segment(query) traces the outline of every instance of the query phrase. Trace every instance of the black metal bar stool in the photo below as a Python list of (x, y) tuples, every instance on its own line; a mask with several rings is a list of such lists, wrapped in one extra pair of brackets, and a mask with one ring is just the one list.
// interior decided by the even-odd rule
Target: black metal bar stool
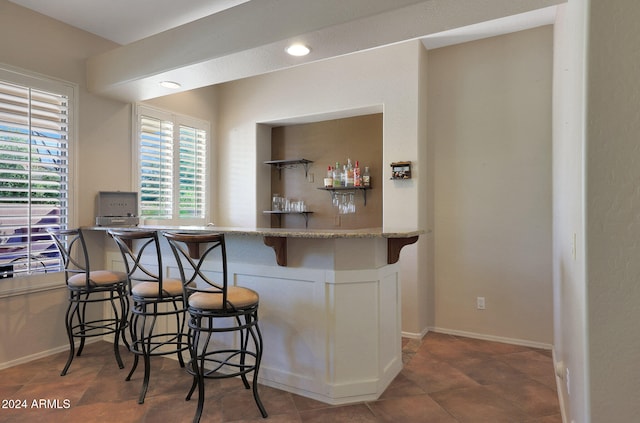
[[(138, 365), (139, 357), (143, 356), (144, 366), (144, 379), (138, 403), (143, 404), (149, 386), (151, 357), (177, 354), (180, 366), (184, 367), (183, 351), (188, 350), (188, 345), (183, 338), (186, 310), (181, 279), (164, 278), (162, 255), (157, 231), (127, 230), (108, 230), (120, 249), (126, 267), (128, 284), (128, 292), (132, 301), (129, 325), (131, 341), (130, 350), (134, 355), (134, 363), (126, 381), (130, 380)], [(172, 329), (169, 324), (175, 325)]]
[[(188, 323), (188, 339), (191, 356), (187, 371), (194, 375), (194, 381), (186, 399), (190, 399), (197, 386), (198, 388), (198, 403), (193, 422), (199, 422), (203, 409), (205, 396), (204, 378), (228, 378), (240, 376), (246, 389), (251, 388), (247, 378), (248, 373), (253, 372), (252, 389), (254, 399), (262, 416), (266, 419), (267, 413), (259, 397), (257, 382), (262, 353), (262, 338), (258, 324), (258, 315), (259, 295), (254, 291), (245, 287), (228, 286), (226, 249), (224, 235), (208, 233), (204, 234), (164, 233), (174, 253), (179, 268), (187, 299), (189, 316)], [(221, 333), (235, 333), (239, 335), (239, 341), (235, 345), (225, 346), (220, 349), (213, 348), (211, 342), (214, 335)], [(218, 272), (209, 267), (215, 263), (222, 266), (222, 281), (213, 282), (213, 274)]]
[[(127, 325), (128, 303), (126, 288), (127, 275), (121, 272), (102, 270), (91, 270), (88, 251), (82, 230), (78, 229), (47, 229), (48, 233), (54, 241), (61, 255), (69, 297), (69, 302), (65, 318), (65, 323), (70, 347), (68, 359), (60, 375), (65, 376), (76, 354), (76, 339), (81, 340), (77, 352), (77, 356), (81, 355), (87, 338), (114, 334), (114, 352), (119, 368), (124, 367), (119, 350), (119, 342), (121, 335), (126, 344), (124, 336), (124, 331)], [(112, 317), (103, 317), (103, 310), (99, 309), (99, 317), (87, 319), (87, 307), (92, 304), (97, 304), (101, 307), (108, 301), (113, 313)]]

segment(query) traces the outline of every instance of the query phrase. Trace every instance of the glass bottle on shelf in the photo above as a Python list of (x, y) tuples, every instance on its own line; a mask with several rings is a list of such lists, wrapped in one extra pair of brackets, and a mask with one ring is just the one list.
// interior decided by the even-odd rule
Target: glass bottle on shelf
[(371, 186), (371, 179), (370, 174), (369, 167), (365, 167), (364, 171), (362, 175), (362, 183), (363, 187), (368, 188)]
[(354, 185), (354, 175), (352, 162), (350, 158), (347, 158), (347, 163), (345, 167), (345, 174), (346, 172), (345, 181), (345, 186), (349, 187), (353, 187)]
[(359, 166), (359, 162), (357, 161), (356, 160), (355, 165), (355, 166), (353, 170), (354, 187), (358, 187), (362, 186), (362, 183), (361, 170)]
[(327, 170), (327, 174), (325, 178), (324, 179), (324, 184), (325, 188), (328, 188), (333, 187), (333, 171), (331, 166), (329, 165)]
[(342, 181), (341, 186), (343, 187), (347, 187), (347, 164), (343, 165), (342, 174)]
[(342, 185), (342, 173), (340, 169), (340, 165), (339, 162), (336, 162), (336, 165), (333, 172), (333, 186), (334, 188), (343, 186)]

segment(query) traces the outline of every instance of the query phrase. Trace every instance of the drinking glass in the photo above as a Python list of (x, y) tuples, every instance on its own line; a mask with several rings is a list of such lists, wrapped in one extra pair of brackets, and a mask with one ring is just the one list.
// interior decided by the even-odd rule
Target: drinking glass
[(272, 199), (272, 211), (282, 211), (281, 206), (282, 208), (282, 203), (281, 201), (282, 199), (279, 194), (273, 194)]

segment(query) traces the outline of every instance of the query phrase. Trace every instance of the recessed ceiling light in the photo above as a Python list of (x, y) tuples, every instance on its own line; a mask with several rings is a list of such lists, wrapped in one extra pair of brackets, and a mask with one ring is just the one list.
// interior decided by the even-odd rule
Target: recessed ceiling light
[(294, 56), (304, 56), (310, 53), (310, 48), (302, 44), (293, 44), (288, 47), (287, 46), (286, 52), (291, 55)]
[(162, 81), (161, 80), (160, 85), (166, 88), (175, 89), (181, 88), (181, 84), (173, 81)]

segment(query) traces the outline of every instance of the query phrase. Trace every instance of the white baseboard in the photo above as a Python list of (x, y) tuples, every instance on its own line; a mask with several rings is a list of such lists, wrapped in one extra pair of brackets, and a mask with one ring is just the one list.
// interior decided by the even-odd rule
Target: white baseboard
[(563, 423), (567, 423), (566, 412), (566, 399), (564, 395), (563, 385), (563, 378), (560, 376), (561, 370), (564, 370), (564, 366), (560, 364), (557, 360), (555, 349), (553, 349), (552, 354), (554, 367), (555, 371), (556, 389), (557, 394)]
[(435, 327), (431, 327), (427, 331), (465, 337), (476, 339), (498, 342), (535, 348), (549, 350), (553, 350), (553, 345), (551, 344), (528, 340), (490, 335), (464, 331), (443, 328)]
[(410, 332), (402, 331), (402, 337), (407, 338), (420, 340), (421, 339), (428, 333), (429, 329), (428, 328), (421, 331), (423, 332), (418, 333), (414, 333)]
[[(5, 362), (0, 364), (0, 370), (12, 367), (18, 365), (27, 363), (34, 360), (46, 357), (62, 352), (69, 350), (69, 345), (65, 343), (65, 345), (54, 348), (36, 353), (31, 355), (24, 356), (17, 359)], [(103, 338), (97, 338), (90, 341), (86, 341), (85, 345), (101, 341)], [(75, 348), (79, 348), (79, 343), (77, 343)]]

